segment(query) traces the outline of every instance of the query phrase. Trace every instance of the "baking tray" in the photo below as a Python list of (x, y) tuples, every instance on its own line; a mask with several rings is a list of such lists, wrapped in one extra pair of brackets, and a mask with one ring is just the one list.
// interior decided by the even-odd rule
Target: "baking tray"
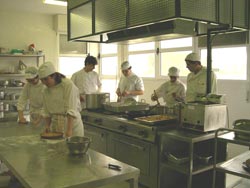
[(133, 111), (137, 111), (148, 110), (149, 108), (149, 104), (140, 102), (129, 103), (117, 102), (106, 102), (108, 103), (103, 103), (104, 109), (110, 111), (118, 113), (125, 112)]
[(177, 119), (176, 117), (167, 115), (168, 114), (164, 114), (162, 115), (154, 115), (146, 116), (135, 118), (136, 121), (142, 122), (146, 124), (152, 125), (156, 125), (163, 124), (176, 121)]

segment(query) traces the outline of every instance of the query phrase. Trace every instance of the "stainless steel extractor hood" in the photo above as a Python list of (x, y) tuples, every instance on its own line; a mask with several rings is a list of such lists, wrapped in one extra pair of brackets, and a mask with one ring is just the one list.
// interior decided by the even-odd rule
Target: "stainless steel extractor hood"
[(154, 41), (168, 39), (202, 35), (206, 34), (203, 30), (207, 28), (225, 25), (230, 25), (229, 31), (233, 31), (243, 29), (249, 29), (249, 0), (241, 0), (236, 2), (236, 0), (163, 0), (159, 1), (153, 0), (121, 0), (117, 1), (107, 0), (68, 0), (68, 40), (89, 42), (108, 43), (116, 42), (123, 43), (135, 43), (149, 41)]
[(143, 26), (126, 29), (124, 30), (107, 33), (107, 38), (106, 42), (109, 43), (115, 42), (124, 43), (135, 43), (153, 41), (163, 40), (175, 38), (179, 38), (191, 36), (195, 35), (195, 22), (191, 21), (175, 20), (171, 20), (173, 21), (169, 21), (152, 24), (147, 25)]

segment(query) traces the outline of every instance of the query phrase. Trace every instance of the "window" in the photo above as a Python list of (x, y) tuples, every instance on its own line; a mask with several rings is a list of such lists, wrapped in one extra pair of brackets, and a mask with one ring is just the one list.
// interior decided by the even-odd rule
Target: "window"
[(128, 45), (128, 60), (130, 63), (132, 67), (133, 72), (136, 74), (141, 77), (147, 78), (151, 78), (155, 77), (155, 42), (150, 42), (148, 43), (132, 44)]
[(84, 62), (87, 52), (87, 44), (83, 42), (68, 42), (67, 39), (67, 35), (63, 34), (60, 34), (59, 37), (59, 56), (58, 71), (66, 76), (66, 77), (71, 78), (72, 74), (77, 71), (83, 68), (84, 66)]
[[(64, 56), (60, 56), (59, 59), (59, 72), (65, 75), (66, 77), (71, 78), (72, 74), (76, 72), (77, 71), (78, 71), (84, 67), (84, 63), (85, 57), (80, 57)], [(70, 65), (70, 69), (69, 67)]]
[(160, 42), (161, 51), (160, 60), (160, 76), (167, 76), (168, 74), (168, 69), (173, 66), (174, 66), (180, 69), (180, 76), (186, 76), (189, 74), (189, 70), (186, 67), (185, 57), (190, 53), (192, 52), (192, 37), (188, 37), (190, 38), (183, 38), (177, 39), (165, 40)]
[(193, 51), (178, 51), (176, 52), (167, 52), (161, 53), (161, 67), (160, 72), (161, 76), (167, 76), (168, 74), (168, 69), (173, 66), (178, 68), (180, 71), (180, 76), (186, 76), (189, 74), (189, 70), (186, 67), (185, 57), (190, 53)]
[(100, 44), (100, 53), (101, 51), (100, 58), (100, 62), (101, 74), (100, 74), (102, 85), (102, 92), (106, 92), (110, 93), (110, 100), (112, 101), (117, 101), (116, 90), (118, 82), (117, 77), (119, 68), (118, 67), (118, 58), (117, 51), (118, 53), (118, 48), (117, 44)]
[(171, 48), (186, 47), (192, 47), (192, 38), (190, 37), (191, 38), (186, 38), (174, 39), (161, 41), (160, 44), (161, 48)]
[[(226, 48), (213, 48), (212, 51), (212, 68), (216, 74), (217, 78), (220, 79), (242, 80), (247, 80), (247, 52), (246, 47), (228, 47)], [(201, 53), (201, 58), (202, 64), (206, 65), (207, 59), (207, 50), (202, 48)]]

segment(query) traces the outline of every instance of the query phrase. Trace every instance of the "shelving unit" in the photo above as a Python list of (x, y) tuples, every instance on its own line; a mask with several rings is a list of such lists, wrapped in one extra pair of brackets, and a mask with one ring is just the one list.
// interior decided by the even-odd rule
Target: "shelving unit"
[[(16, 106), (18, 99), (18, 97), (20, 94), (22, 90), (23, 86), (17, 86), (10, 81), (17, 80), (25, 83), (25, 79), (24, 74), (19, 73), (17, 69), (20, 60), (22, 61), (26, 61), (30, 64), (26, 66), (36, 66), (38, 67), (40, 63), (45, 62), (45, 55), (43, 54), (23, 54), (25, 55), (19, 54), (0, 54), (0, 63), (1, 69), (0, 78), (0, 82), (3, 81), (7, 80), (8, 84), (4, 85), (0, 84), (0, 91), (5, 93), (4, 94), (4, 99), (3, 97), (0, 101), (0, 105), (2, 102), (3, 106), (2, 111), (0, 108), (0, 120), (1, 122), (10, 120), (17, 119), (17, 110)], [(25, 115), (29, 114), (29, 109), (27, 105), (25, 113), (24, 111)], [(17, 97), (13, 98), (10, 97), (11, 94), (15, 94)], [(14, 70), (9, 70), (9, 68), (13, 69)]]
[[(179, 129), (161, 133), (160, 137), (161, 141), (160, 157), (159, 188), (171, 187), (172, 188), (200, 188), (202, 184), (204, 186), (201, 187), (212, 188), (213, 168), (213, 160), (212, 156), (214, 155), (214, 143), (215, 133), (200, 133), (198, 132)], [(224, 143), (219, 145), (220, 151), (219, 155), (221, 161), (226, 158), (226, 146)], [(175, 160), (170, 160), (169, 154), (175, 154), (179, 153), (180, 157)], [(218, 174), (220, 181), (216, 182), (223, 186), (225, 177), (221, 174)]]
[[(213, 188), (216, 188), (215, 181), (216, 183), (216, 175), (218, 172), (226, 174), (229, 174), (243, 178), (243, 180), (237, 181), (233, 187), (228, 187), (227, 185), (224, 187), (229, 188), (245, 188), (250, 187), (250, 171), (248, 172), (244, 169), (242, 165), (246, 160), (250, 158), (250, 151), (247, 151), (233, 158), (222, 161), (217, 161), (218, 152), (219, 150), (218, 145), (221, 143), (225, 143), (225, 144), (229, 143), (246, 146), (250, 146), (250, 131), (245, 131), (233, 129), (228, 129), (224, 128), (222, 129), (218, 129), (216, 132), (215, 149), (215, 153), (213, 181)], [(249, 134), (248, 140), (246, 140), (240, 139), (236, 137), (236, 134)]]
[(39, 59), (42, 58), (44, 63), (45, 61), (45, 55), (43, 54), (22, 54), (24, 55), (18, 54), (19, 55), (13, 54), (0, 54), (0, 57), (11, 58), (20, 58), (18, 59), (23, 58), (36, 58), (37, 65), (35, 66), (39, 66)]

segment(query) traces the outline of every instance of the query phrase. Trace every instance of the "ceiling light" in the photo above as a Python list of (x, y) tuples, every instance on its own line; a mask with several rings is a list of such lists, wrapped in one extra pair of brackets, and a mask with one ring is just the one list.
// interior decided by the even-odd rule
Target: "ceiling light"
[(42, 1), (46, 4), (58, 5), (63, 6), (67, 6), (67, 1), (65, 0), (44, 0)]

